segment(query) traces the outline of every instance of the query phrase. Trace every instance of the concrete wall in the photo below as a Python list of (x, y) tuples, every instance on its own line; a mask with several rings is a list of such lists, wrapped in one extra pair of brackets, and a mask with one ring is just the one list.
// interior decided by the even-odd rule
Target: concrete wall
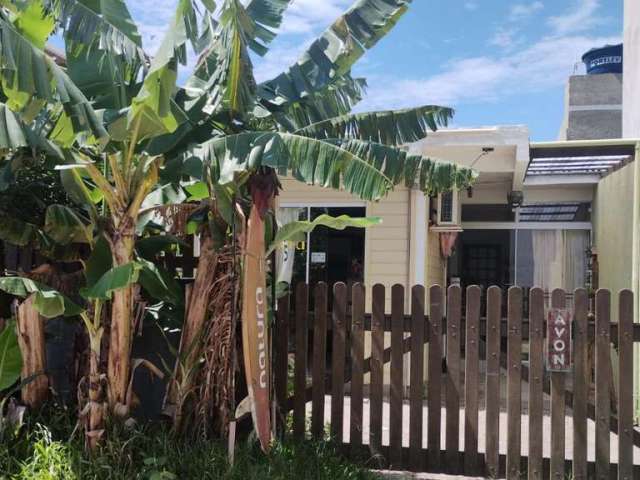
[(599, 287), (611, 289), (612, 293), (613, 313), (617, 312), (617, 290), (631, 288), (632, 262), (631, 263), (633, 221), (631, 203), (633, 196), (633, 163), (628, 165), (604, 178), (597, 186), (593, 208), (593, 243), (598, 254), (599, 272)]
[[(625, 138), (640, 138), (640, 2), (636, 0), (624, 0), (624, 61), (623, 114), (623, 133)], [(634, 392), (635, 402), (635, 415), (637, 421), (640, 417), (640, 367), (640, 350), (637, 346), (634, 350), (635, 380)], [(637, 279), (635, 287), (636, 293), (636, 315), (640, 308), (638, 304)], [(638, 259), (634, 259), (636, 269), (640, 267), (637, 263)], [(634, 245), (638, 246), (638, 241), (636, 237)], [(634, 225), (637, 234), (638, 225)]]
[(637, 0), (625, 0), (624, 9), (624, 83), (623, 98), (624, 102), (623, 121), (623, 132), (625, 137), (630, 138), (636, 138), (640, 137), (640, 2)]
[(560, 136), (560, 140), (579, 140), (613, 138), (620, 138), (622, 134), (622, 75), (616, 74), (600, 74), (598, 75), (582, 75), (570, 77), (565, 94), (565, 116)]

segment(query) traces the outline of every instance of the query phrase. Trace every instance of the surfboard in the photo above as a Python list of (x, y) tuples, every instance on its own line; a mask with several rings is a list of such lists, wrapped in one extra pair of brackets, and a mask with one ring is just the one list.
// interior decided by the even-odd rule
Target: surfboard
[(251, 209), (246, 232), (246, 242), (243, 267), (242, 310), (242, 325), (243, 353), (246, 379), (251, 405), (251, 410), (254, 427), (263, 451), (268, 451), (271, 441), (270, 395), (269, 335), (267, 318), (268, 306), (266, 284), (266, 274), (264, 232), (265, 226), (257, 208), (254, 204)]

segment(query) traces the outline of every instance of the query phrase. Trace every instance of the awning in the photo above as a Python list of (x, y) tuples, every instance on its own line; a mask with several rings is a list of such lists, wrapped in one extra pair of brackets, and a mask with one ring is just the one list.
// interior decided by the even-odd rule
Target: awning
[(544, 183), (545, 179), (552, 180), (562, 176), (567, 180), (579, 177), (586, 183), (594, 183), (614, 171), (634, 160), (636, 139), (625, 140), (609, 140), (574, 141), (534, 143), (530, 144), (530, 159), (525, 176), (525, 183)]

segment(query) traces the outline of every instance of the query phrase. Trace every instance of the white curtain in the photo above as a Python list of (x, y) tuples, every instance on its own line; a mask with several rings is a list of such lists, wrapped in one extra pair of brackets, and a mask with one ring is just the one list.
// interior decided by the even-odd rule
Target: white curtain
[(540, 287), (549, 292), (556, 288), (561, 288), (568, 292), (584, 286), (586, 277), (586, 251), (589, 245), (589, 239), (588, 232), (576, 230), (549, 230), (545, 231), (532, 231), (534, 274), (534, 286)]
[[(293, 271), (295, 256), (295, 242), (285, 241), (276, 251), (276, 263), (277, 283), (284, 282), (290, 284), (292, 280)], [(299, 208), (294, 208), (286, 207), (277, 209), (276, 220), (279, 228), (291, 222), (298, 220), (300, 212), (305, 209)]]

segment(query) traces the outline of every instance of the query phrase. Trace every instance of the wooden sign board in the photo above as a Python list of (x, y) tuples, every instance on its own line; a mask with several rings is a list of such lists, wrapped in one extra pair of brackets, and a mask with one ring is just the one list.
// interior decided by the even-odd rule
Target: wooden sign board
[(547, 320), (547, 369), (552, 372), (556, 371), (563, 372), (571, 369), (571, 319), (572, 319), (570, 310), (553, 308), (549, 310)]

